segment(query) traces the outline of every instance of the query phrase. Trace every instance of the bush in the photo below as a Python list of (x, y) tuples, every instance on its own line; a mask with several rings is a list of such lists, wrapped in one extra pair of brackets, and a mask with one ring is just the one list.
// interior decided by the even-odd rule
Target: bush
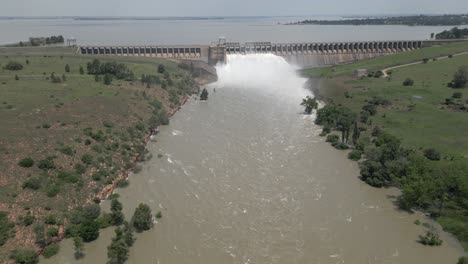
[(5, 67), (4, 68), (4, 69), (14, 71), (22, 70), (23, 69), (23, 65), (21, 63), (13, 61), (9, 61)]
[(31, 249), (23, 248), (19, 248), (21, 249), (16, 249), (11, 252), (10, 257), (15, 263), (20, 264), (34, 264), (38, 263), (39, 259), (35, 251)]
[(48, 197), (54, 197), (60, 192), (60, 188), (57, 184), (53, 183), (54, 184), (49, 184), (46, 188), (46, 193)]
[(44, 223), (49, 225), (53, 225), (57, 224), (57, 219), (56, 215), (47, 215), (44, 219)]
[(110, 85), (112, 83), (112, 79), (113, 79), (111, 74), (105, 74), (104, 77), (104, 84), (106, 85)]
[(52, 244), (44, 248), (43, 252), (43, 256), (46, 258), (49, 258), (55, 255), (59, 252), (59, 248), (60, 249), (58, 244)]
[(151, 210), (148, 205), (140, 203), (138, 207), (136, 209), (134, 213), (132, 221), (133, 221), (133, 225), (138, 233), (139, 232), (140, 232), (148, 230), (153, 226)]
[(346, 143), (340, 142), (342, 143), (335, 142), (338, 143), (334, 145), (335, 148), (340, 150), (344, 150), (349, 149), (349, 147)]
[(23, 222), (22, 220), (24, 226), (28, 226), (32, 224), (34, 223), (32, 222), (34, 222), (36, 218), (34, 216), (29, 213), (23, 218)]
[(81, 160), (84, 164), (89, 165), (93, 162), (93, 158), (92, 156), (88, 154), (84, 154), (81, 158)]
[(375, 78), (379, 78), (383, 76), (383, 72), (382, 71), (379, 71), (375, 72), (373, 77)]
[(94, 220), (95, 221), (87, 221), (81, 224), (78, 231), (80, 236), (83, 240), (85, 242), (90, 242), (96, 240), (99, 236), (99, 227), (100, 227), (98, 222)]
[(38, 177), (31, 177), (23, 183), (22, 188), (25, 189), (37, 190), (41, 188), (42, 182), (40, 178)]
[(428, 58), (424, 58), (423, 61), (423, 63), (426, 63), (430, 60)]
[(58, 229), (54, 227), (52, 227), (48, 229), (47, 232), (47, 236), (50, 237), (57, 237), (59, 233)]
[(330, 135), (328, 135), (326, 139), (326, 142), (334, 143), (339, 141), (339, 139), (340, 139), (338, 135), (334, 134)]
[(80, 174), (84, 174), (86, 171), (86, 167), (80, 163), (76, 163), (78, 164), (75, 164), (74, 168), (76, 173)]
[(429, 159), (432, 160), (439, 160), (441, 159), (441, 155), (440, 152), (433, 148), (429, 148), (429, 149), (424, 150), (424, 156)]
[(162, 73), (161, 74), (165, 73), (165, 66), (161, 64), (159, 65), (158, 66), (158, 73)]
[(419, 242), (424, 245), (433, 246), (438, 246), (442, 245), (443, 241), (440, 239), (438, 234), (432, 231), (427, 231), (425, 235), (423, 236), (420, 235), (419, 238), (418, 242)]
[(468, 82), (468, 72), (466, 68), (464, 67), (460, 67), (455, 73), (453, 77), (452, 83), (452, 87), (455, 88), (461, 88), (465, 87)]
[(37, 167), (44, 170), (55, 169), (56, 167), (53, 160), (51, 159), (44, 159), (39, 161)]
[(158, 211), (155, 216), (156, 216), (157, 220), (158, 219), (162, 218), (162, 212), (160, 211)]
[(468, 264), (468, 257), (462, 256), (464, 257), (460, 257), (458, 260), (457, 264)]
[(34, 160), (30, 157), (26, 157), (28, 158), (24, 158), (18, 162), (18, 165), (22, 167), (28, 168), (33, 166), (34, 164)]
[(73, 172), (63, 171), (62, 170), (58, 172), (57, 177), (61, 180), (68, 183), (77, 183), (80, 179), (80, 175), (75, 172)]
[(6, 212), (0, 211), (0, 246), (3, 246), (10, 237), (13, 234), (15, 225), (14, 223), (9, 221), (8, 219), (8, 215)]
[(70, 146), (67, 146), (60, 149), (61, 154), (62, 153), (69, 156), (73, 156), (75, 152)]
[(352, 160), (357, 161), (361, 159), (362, 153), (362, 152), (358, 150), (354, 150), (352, 151), (348, 154), (348, 158)]
[(69, 73), (70, 71), (70, 67), (67, 63), (65, 66), (65, 72)]
[(414, 85), (414, 81), (412, 79), (408, 78), (403, 81), (403, 86), (412, 86)]
[(452, 98), (459, 99), (463, 97), (463, 94), (460, 92), (455, 92), (454, 94), (453, 92)]

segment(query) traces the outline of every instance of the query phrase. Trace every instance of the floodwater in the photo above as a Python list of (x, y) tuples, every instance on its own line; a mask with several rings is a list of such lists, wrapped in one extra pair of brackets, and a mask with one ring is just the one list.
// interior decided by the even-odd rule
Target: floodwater
[(239, 42), (266, 41), (277, 43), (302, 42), (352, 41), (381, 40), (424, 40), (429, 38), (431, 33), (437, 33), (452, 27), (449, 26), (424, 27), (398, 26), (340, 26), (302, 25), (288, 26), (282, 24), (309, 19), (340, 19), (340, 17), (332, 16), (310, 16), (306, 17), (234, 17), (200, 20), (175, 19), (165, 20), (75, 20), (71, 18), (51, 19), (0, 19), (0, 44), (13, 43), (33, 37), (57, 35), (62, 35), (66, 38), (75, 37), (78, 45), (149, 45), (192, 44), (205, 45), (224, 37), (229, 41)]
[[(313, 116), (304, 116), (299, 105), (300, 99), (309, 92), (302, 88), (305, 80), (295, 75), (295, 71), (280, 58), (272, 55), (231, 56), (226, 66), (218, 67), (219, 83), (209, 86), (210, 98), (205, 103), (192, 98), (172, 119), (169, 126), (162, 127), (159, 136), (147, 146), (155, 158), (143, 164), (143, 171), (130, 177), (130, 185), (124, 189), (118, 189), (126, 216), (131, 217), (135, 207), (142, 202), (149, 204), (153, 212), (162, 211), (163, 217), (156, 222), (152, 230), (136, 235), (137, 240), (130, 252), (128, 263), (189, 264), (217, 264), (221, 263), (248, 264), (286, 263), (311, 264), (363, 263), (368, 264), (424, 263), (429, 264), (453, 263), (464, 253), (459, 244), (447, 234), (442, 232), (443, 245), (439, 247), (426, 247), (416, 242), (419, 235), (424, 233), (424, 227), (413, 224), (416, 219), (426, 222), (431, 222), (421, 214), (410, 214), (397, 210), (394, 204), (398, 189), (374, 189), (358, 179), (359, 172), (357, 163), (347, 159), (347, 153), (333, 148), (319, 135), (321, 128), (313, 124)], [(106, 263), (107, 247), (113, 234), (112, 227), (102, 231), (98, 240), (86, 245), (86, 257), (77, 263)], [(72, 241), (65, 240), (58, 255), (41, 263), (74, 263)]]

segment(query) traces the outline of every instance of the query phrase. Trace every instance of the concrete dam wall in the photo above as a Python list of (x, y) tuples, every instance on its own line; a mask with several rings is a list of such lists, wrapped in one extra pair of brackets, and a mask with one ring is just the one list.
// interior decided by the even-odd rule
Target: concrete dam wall
[(370, 41), (368, 42), (348, 42), (326, 43), (301, 43), (275, 44), (268, 42), (255, 42), (242, 44), (233, 42), (227, 43), (219, 43), (211, 45), (177, 46), (96, 46), (78, 47), (77, 52), (82, 54), (95, 55), (134, 56), (162, 58), (180, 60), (187, 60), (205, 62), (212, 65), (226, 60), (227, 55), (234, 54), (269, 53), (284, 57), (287, 61), (302, 68), (306, 68), (340, 64), (365, 59), (418, 49), (423, 47), (423, 41)]

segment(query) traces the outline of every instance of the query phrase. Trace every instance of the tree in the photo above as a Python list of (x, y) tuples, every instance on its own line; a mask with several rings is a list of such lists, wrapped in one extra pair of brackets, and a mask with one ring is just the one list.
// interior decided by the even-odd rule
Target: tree
[(104, 77), (104, 84), (106, 85), (110, 85), (112, 82), (112, 75), (110, 74), (105, 74)]
[(113, 238), (110, 246), (108, 246), (108, 252), (107, 254), (109, 259), (108, 264), (122, 264), (127, 260), (129, 251), (129, 247), (132, 246), (135, 240), (133, 237), (132, 231), (129, 227), (128, 222), (124, 222), (123, 230), (119, 226), (115, 231), (115, 237)]
[(412, 79), (408, 78), (404, 80), (403, 85), (404, 86), (413, 86), (414, 82)]
[(21, 63), (14, 61), (9, 61), (4, 68), (4, 69), (14, 71), (22, 70), (23, 69), (23, 65)]
[(165, 66), (161, 64), (159, 64), (158, 67), (158, 73), (162, 73), (161, 74), (165, 73)]
[(434, 39), (434, 37), (435, 33), (431, 33), (430, 35), (430, 39)]
[(134, 213), (132, 221), (133, 221), (133, 225), (138, 233), (139, 232), (140, 232), (148, 230), (153, 226), (152, 213), (150, 208), (148, 205), (140, 203), (138, 207), (136, 209)]
[(79, 72), (82, 76), (84, 74), (84, 70), (82, 66), (81, 67), (80, 65)]
[(83, 256), (84, 258), (84, 251), (83, 253), (84, 248), (83, 239), (80, 237), (74, 237), (73, 241), (74, 243), (74, 256), (77, 260), (82, 258)]
[(353, 145), (356, 145), (360, 136), (360, 131), (358, 127), (357, 122), (355, 122), (354, 125), (352, 140), (353, 141)]
[(116, 225), (120, 225), (122, 224), (124, 220), (124, 216), (122, 212), (123, 207), (121, 203), (116, 199), (112, 199), (111, 204), (111, 214), (112, 224)]
[(65, 72), (69, 73), (70, 71), (70, 67), (67, 63), (65, 66)]
[(38, 263), (39, 260), (37, 255), (35, 251), (31, 249), (24, 248), (20, 248), (12, 251), (10, 257), (15, 263), (20, 264), (34, 264)]
[(309, 96), (308, 96), (302, 101), (301, 106), (304, 106), (304, 112), (307, 114), (311, 114), (313, 110), (318, 108), (318, 104), (315, 98), (313, 98)]
[(82, 238), (84, 242), (89, 242), (94, 240), (98, 238), (99, 236), (99, 224), (97, 221), (93, 220), (94, 221), (88, 221), (81, 223), (79, 230), (79, 234), (81, 238)]
[(22, 167), (27, 168), (32, 167), (34, 164), (34, 160), (30, 157), (26, 157), (28, 158), (24, 158), (18, 162), (18, 165)]
[(429, 148), (429, 149), (424, 150), (424, 156), (429, 159), (434, 161), (439, 160), (441, 159), (441, 155), (440, 152), (433, 148)]
[(466, 68), (464, 67), (460, 67), (455, 73), (453, 77), (452, 86), (454, 88), (461, 88), (465, 87), (468, 82), (468, 72)]
[(45, 258), (49, 258), (55, 255), (59, 252), (60, 248), (58, 244), (53, 244), (46, 246), (43, 251), (43, 255)]
[(65, 82), (66, 80), (66, 76), (64, 73), (62, 76), (62, 82)]
[(200, 100), (207, 100), (208, 98), (209, 93), (208, 92), (206, 88), (204, 88), (201, 93), (200, 96)]
[(19, 80), (19, 76), (17, 75), (15, 75), (15, 80), (18, 81)]

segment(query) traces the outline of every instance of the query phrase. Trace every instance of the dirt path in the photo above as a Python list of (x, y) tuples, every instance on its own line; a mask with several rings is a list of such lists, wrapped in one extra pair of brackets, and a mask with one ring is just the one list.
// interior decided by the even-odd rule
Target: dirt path
[[(423, 64), (425, 62), (421, 61), (417, 61), (419, 62), (415, 62), (401, 65), (389, 67), (381, 70), (383, 74), (382, 77), (385, 78), (389, 76), (389, 75), (387, 72), (394, 69), (405, 67), (419, 64)], [(453, 56), (458, 56), (466, 54), (468, 54), (468, 52), (463, 52), (461, 53), (453, 54)], [(438, 60), (442, 59), (446, 59), (449, 57), (447, 56), (444, 56), (440, 57), (435, 58)]]

